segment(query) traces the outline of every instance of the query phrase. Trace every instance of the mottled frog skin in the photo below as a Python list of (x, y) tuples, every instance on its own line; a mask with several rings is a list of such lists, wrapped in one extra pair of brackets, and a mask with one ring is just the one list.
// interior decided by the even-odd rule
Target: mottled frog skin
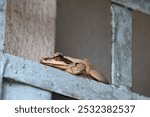
[(93, 65), (88, 61), (90, 60), (84, 59), (80, 59), (67, 56), (65, 56), (61, 53), (55, 53), (53, 57), (43, 57), (40, 62), (41, 63), (45, 65), (57, 68), (65, 71), (75, 75), (79, 75), (87, 77), (87, 78), (95, 80), (101, 82), (108, 84), (108, 81), (107, 80), (102, 73), (97, 71)]

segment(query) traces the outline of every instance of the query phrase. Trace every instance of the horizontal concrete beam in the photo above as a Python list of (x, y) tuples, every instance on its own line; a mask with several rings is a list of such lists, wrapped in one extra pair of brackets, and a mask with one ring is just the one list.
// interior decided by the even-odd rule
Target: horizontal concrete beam
[(114, 2), (118, 4), (121, 4), (122, 5), (130, 8), (134, 10), (138, 10), (139, 11), (147, 14), (150, 15), (150, 0), (112, 0), (110, 1)]
[(78, 99), (150, 99), (150, 98), (145, 97), (131, 92), (126, 87), (122, 86), (108, 85), (81, 77), (69, 74), (69, 73), (53, 68), (39, 64), (40, 63), (33, 62), (25, 59), (10, 55), (6, 54), (8, 55), (5, 55), (8, 60), (6, 66), (4, 76), (5, 78), (13, 80), (19, 82), (24, 83), (24, 84), (39, 88), (44, 90), (51, 91), (64, 95)]

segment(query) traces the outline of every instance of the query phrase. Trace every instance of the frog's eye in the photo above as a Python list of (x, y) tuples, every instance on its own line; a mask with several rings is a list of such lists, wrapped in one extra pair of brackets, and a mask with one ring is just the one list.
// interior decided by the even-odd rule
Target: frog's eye
[(58, 52), (54, 54), (55, 58), (57, 56), (63, 56), (63, 54), (59, 52)]

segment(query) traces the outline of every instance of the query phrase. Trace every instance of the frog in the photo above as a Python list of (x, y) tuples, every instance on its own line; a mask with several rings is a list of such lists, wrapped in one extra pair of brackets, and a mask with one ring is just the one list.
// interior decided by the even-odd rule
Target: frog
[(42, 57), (42, 60), (41, 58), (40, 63), (45, 65), (59, 69), (65, 71), (74, 75), (76, 75), (84, 77), (90, 79), (95, 80), (99, 82), (106, 83), (104, 84), (109, 84), (108, 80), (104, 77), (103, 73), (97, 70), (96, 69), (94, 65), (87, 59), (81, 59), (68, 56), (66, 56), (59, 52), (57, 52), (51, 57)]

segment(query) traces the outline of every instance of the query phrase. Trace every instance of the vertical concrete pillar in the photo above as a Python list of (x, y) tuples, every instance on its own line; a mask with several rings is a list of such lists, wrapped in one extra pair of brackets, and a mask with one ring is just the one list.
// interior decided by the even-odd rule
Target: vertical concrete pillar
[(127, 8), (116, 5), (112, 5), (111, 7), (112, 17), (112, 84), (119, 85), (124, 85), (129, 87), (130, 89), (132, 86), (132, 14), (131, 10), (127, 9)]
[(6, 16), (6, 9), (7, 1), (5, 0), (1, 0), (0, 3), (0, 100), (2, 96), (2, 91), (3, 79), (4, 69), (6, 60), (5, 59), (5, 58), (3, 54), (4, 49), (4, 45), (5, 31)]

